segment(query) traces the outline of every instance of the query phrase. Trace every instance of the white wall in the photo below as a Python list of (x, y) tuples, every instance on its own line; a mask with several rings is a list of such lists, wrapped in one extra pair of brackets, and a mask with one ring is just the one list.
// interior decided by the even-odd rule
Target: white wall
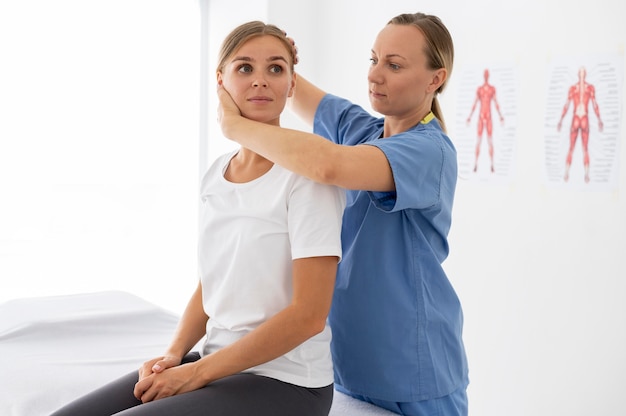
[[(368, 108), (366, 76), (370, 49), (376, 33), (394, 14), (421, 11), (441, 16), (454, 37), (456, 54), (455, 67), (448, 90), (441, 98), (451, 136), (455, 138), (456, 97), (458, 86), (454, 77), (467, 67), (481, 61), (510, 60), (518, 64), (520, 83), (517, 119), (516, 170), (512, 183), (499, 187), (459, 180), (450, 242), (452, 251), (445, 266), (466, 311), (465, 340), (470, 362), (470, 414), (474, 416), (529, 416), (626, 414), (626, 405), (622, 399), (626, 384), (626, 236), (625, 168), (619, 170), (618, 186), (614, 191), (594, 192), (546, 187), (542, 167), (546, 66), (557, 55), (618, 54), (623, 58), (626, 35), (623, 24), (626, 6), (617, 0), (602, 0), (591, 3), (530, 0), (525, 2), (457, 1), (418, 4), (413, 1), (365, 0), (357, 4), (347, 0), (316, 1), (316, 10), (301, 12), (287, 0), (274, 0), (269, 18), (296, 38), (302, 60), (298, 70), (326, 90), (349, 98)], [(624, 147), (620, 143), (618, 159), (622, 168), (626, 160)], [(619, 141), (623, 143), (626, 135), (622, 130)]]

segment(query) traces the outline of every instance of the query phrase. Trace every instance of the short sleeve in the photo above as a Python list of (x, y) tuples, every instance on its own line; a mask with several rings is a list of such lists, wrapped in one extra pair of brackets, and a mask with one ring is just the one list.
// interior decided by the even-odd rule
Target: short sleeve
[(374, 204), (380, 209), (391, 212), (407, 209), (424, 209), (435, 206), (441, 202), (442, 193), (449, 191), (454, 192), (457, 171), (456, 158), (456, 153), (448, 138), (437, 129), (420, 127), (398, 135), (366, 143), (378, 147), (386, 156), (391, 168), (396, 188), (395, 192), (368, 192)]
[(327, 94), (319, 104), (315, 115), (313, 127), (314, 132), (338, 144), (349, 145), (354, 145), (369, 140), (372, 136), (379, 137), (382, 132), (384, 121), (383, 119), (374, 117), (361, 107), (349, 101), (331, 94)]
[(314, 182), (305, 178), (299, 177), (289, 197), (288, 208), (288, 227), (293, 259), (323, 256), (336, 256), (341, 260), (341, 231), (343, 211), (345, 204), (345, 191), (337, 187)]

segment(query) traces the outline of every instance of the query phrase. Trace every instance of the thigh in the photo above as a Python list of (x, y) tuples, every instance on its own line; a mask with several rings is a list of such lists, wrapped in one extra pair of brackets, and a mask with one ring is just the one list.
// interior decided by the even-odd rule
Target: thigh
[(134, 387), (138, 380), (138, 372), (132, 372), (81, 397), (53, 413), (51, 416), (76, 416), (80, 415), (89, 416), (109, 416), (118, 412), (121, 410), (141, 404), (139, 400), (134, 397), (133, 392)]
[(243, 373), (224, 378), (195, 391), (162, 399), (144, 404), (121, 412), (116, 416), (168, 416), (175, 415), (198, 416), (239, 416), (252, 414), (256, 416), (328, 416), (332, 402), (333, 385), (317, 389), (311, 389), (297, 386), (274, 379), (247, 373)]
[[(134, 387), (138, 380), (138, 371), (134, 371), (81, 397), (53, 413), (51, 416), (109, 416), (130, 408), (140, 405), (141, 401), (136, 398), (133, 393)], [(199, 354), (194, 352), (189, 354), (183, 359), (183, 363), (195, 361), (200, 358)]]

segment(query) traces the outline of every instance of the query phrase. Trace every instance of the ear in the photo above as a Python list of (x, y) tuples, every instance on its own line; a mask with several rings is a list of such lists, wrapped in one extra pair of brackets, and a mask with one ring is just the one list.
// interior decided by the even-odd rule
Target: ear
[(445, 81), (447, 78), (447, 69), (443, 68), (440, 68), (440, 69), (433, 71), (431, 82), (428, 87), (428, 93), (432, 93), (436, 92)]
[(217, 71), (216, 73), (217, 83), (219, 85), (221, 85), (223, 81), (222, 75), (221, 71)]
[(289, 90), (288, 97), (292, 97), (294, 93), (296, 85), (297, 76), (295, 72), (292, 74), (291, 86)]

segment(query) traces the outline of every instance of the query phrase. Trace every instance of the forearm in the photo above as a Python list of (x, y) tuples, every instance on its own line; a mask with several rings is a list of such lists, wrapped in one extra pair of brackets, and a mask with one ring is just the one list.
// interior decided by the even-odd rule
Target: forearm
[(194, 364), (197, 366), (196, 373), (206, 384), (224, 377), (241, 372), (252, 367), (259, 365), (277, 358), (287, 353), (323, 329), (324, 322), (307, 321), (293, 305), (282, 311), (236, 342), (203, 358)]
[(288, 103), (291, 110), (309, 125), (312, 126), (317, 109), (326, 92), (322, 90), (307, 80), (299, 74), (297, 74), (296, 87), (293, 96), (289, 99)]
[(223, 135), (275, 163), (293, 172), (320, 183), (332, 185), (347, 189), (378, 191), (388, 191), (395, 190), (395, 184), (389, 163), (384, 153), (376, 147), (367, 145), (348, 146), (336, 144), (320, 136), (314, 134), (253, 121), (243, 117), (226, 90), (218, 87), (218, 94), (221, 103), (218, 117)]
[(340, 166), (338, 159), (340, 155), (341, 147), (334, 144), (320, 136), (314, 134), (296, 130), (283, 128), (253, 121), (236, 114), (232, 113), (224, 116), (222, 124), (222, 132), (228, 138), (281, 166), (296, 173), (321, 183), (332, 183), (332, 173), (336, 166)]
[(157, 373), (151, 371), (147, 377), (140, 377), (140, 381), (135, 386), (133, 394), (144, 403), (161, 398), (196, 390), (212, 382), (273, 359), (289, 351), (309, 337), (305, 329), (310, 327), (288, 308), (246, 336), (239, 341), (219, 351), (204, 357), (198, 361), (181, 365), (175, 365)]
[(165, 355), (175, 356), (182, 359), (206, 333), (206, 325), (208, 318), (204, 311), (202, 301), (202, 292), (201, 285), (199, 284), (192, 296), (180, 320), (173, 338), (167, 350)]
[(293, 269), (294, 277), (293, 299), (289, 305), (271, 318), (231, 345), (204, 357), (196, 363), (195, 371), (203, 381), (207, 383), (275, 359), (290, 351), (324, 329), (331, 303), (337, 265), (337, 258), (333, 256), (327, 257), (307, 258), (295, 260)]

